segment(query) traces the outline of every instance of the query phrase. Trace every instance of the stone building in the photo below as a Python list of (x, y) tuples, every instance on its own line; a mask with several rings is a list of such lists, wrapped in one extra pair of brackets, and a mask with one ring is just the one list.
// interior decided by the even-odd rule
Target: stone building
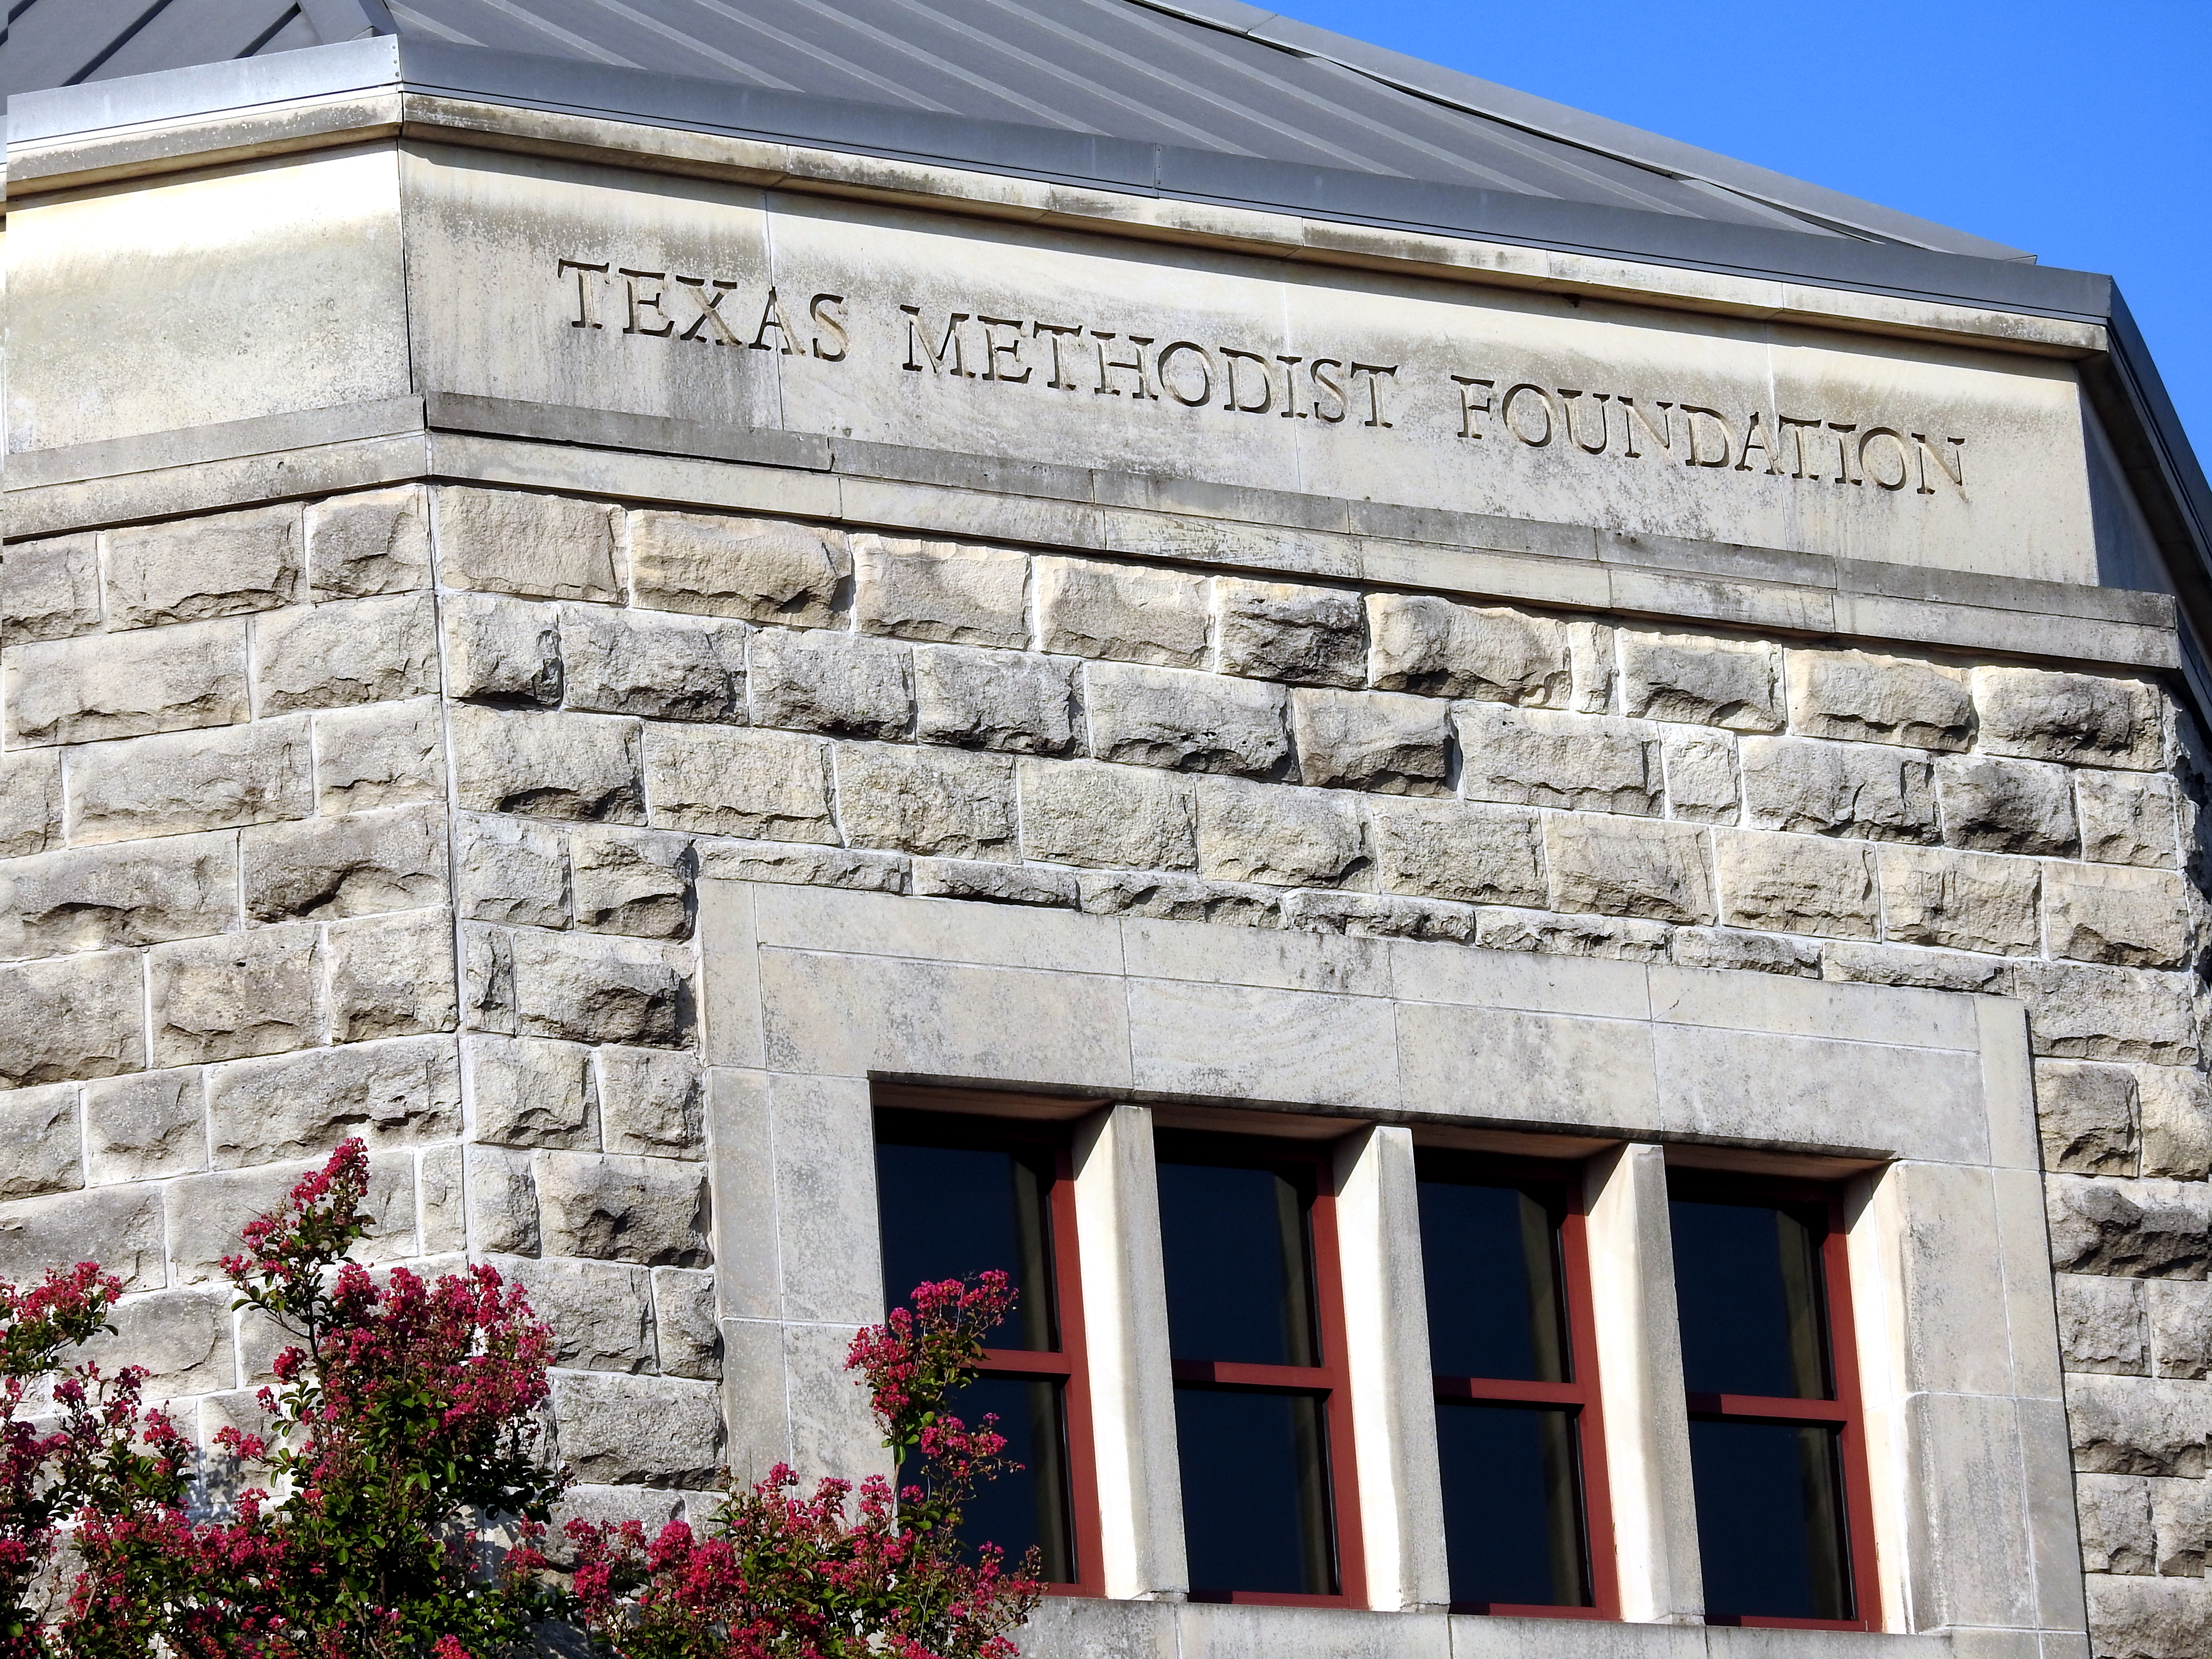
[(2208, 1206), (2203, 841), (2212, 507), (2142, 344), (2108, 280), (1220, 0), (307, 0), (33, 1), (8, 34), (4, 726), (0, 740), (0, 1273), (96, 1255), (127, 1277), (124, 1337), (205, 1433), (243, 1408), (270, 1352), (216, 1278), (236, 1227), (345, 1133), (374, 1148), (380, 1258), (500, 1262), (558, 1320), (557, 1435), (586, 1511), (672, 1516), (728, 1467), (866, 1471), (878, 1454), (840, 1355), (910, 1276), (1001, 1262), (1030, 1298), (989, 1382), (1030, 1468), (992, 1512), (1066, 1581), (1028, 1638), (1037, 1655), (1808, 1657), (2183, 1659), (2207, 1652)]

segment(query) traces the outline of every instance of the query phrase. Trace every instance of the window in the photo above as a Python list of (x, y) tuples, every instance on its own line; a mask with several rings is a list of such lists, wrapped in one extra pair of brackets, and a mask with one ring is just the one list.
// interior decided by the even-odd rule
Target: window
[(1073, 1192), (1066, 1134), (1054, 1124), (879, 1108), (876, 1114), (876, 1166), (887, 1304), (903, 1304), (918, 1284), (1003, 1270), (1020, 1292), (1015, 1310), (988, 1340), (982, 1374), (954, 1400), (954, 1410), (971, 1424), (990, 1412), (1008, 1443), (1005, 1455), (1023, 1466), (984, 1486), (963, 1520), (970, 1540), (999, 1542), (1014, 1559), (1032, 1545), (1039, 1549), (1045, 1579), (1056, 1585), (1095, 1595), (1101, 1588)]
[(1286, 1602), (1358, 1601), (1355, 1492), (1330, 1165), (1328, 1154), (1237, 1137), (1162, 1132), (1157, 1138), (1158, 1175), (1187, 1550), (1193, 1599)]
[(1577, 1181), (1559, 1170), (1423, 1150), (1418, 1162), (1418, 1194), (1451, 1601), (1456, 1611), (1608, 1618), (1617, 1616), (1584, 1233)]
[(1696, 1502), (1708, 1623), (1868, 1628), (1877, 1597), (1840, 1205), (1826, 1191), (1677, 1170), (1669, 1175), (1670, 1214)]

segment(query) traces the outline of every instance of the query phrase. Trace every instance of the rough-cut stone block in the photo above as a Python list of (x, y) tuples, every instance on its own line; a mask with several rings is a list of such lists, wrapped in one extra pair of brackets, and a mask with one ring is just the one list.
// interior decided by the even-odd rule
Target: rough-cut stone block
[(2203, 1183), (2148, 1179), (2123, 1181), (2056, 1174), (2045, 1178), (2053, 1261), (2061, 1272), (2118, 1274), (2143, 1278), (2205, 1279), (2208, 1250), (2206, 1191)]
[(2162, 702), (2156, 688), (2142, 681), (2009, 666), (1987, 665), (1973, 670), (1972, 682), (1980, 726), (1977, 746), (1985, 753), (2040, 760), (2148, 770), (2160, 766), (2164, 750)]
[(443, 1037), (414, 1036), (224, 1064), (207, 1072), (209, 1135), (214, 1167), (228, 1170), (277, 1162), (303, 1166), (323, 1158), (348, 1136), (362, 1136), (374, 1150), (452, 1139), (461, 1131), (461, 1089), (454, 1043)]
[(2043, 885), (2047, 949), (2055, 957), (2123, 966), (2160, 968), (2181, 966), (2188, 956), (2189, 930), (2183, 880), (2172, 872), (2130, 867), (2053, 862), (2045, 865)]
[(655, 1330), (659, 1368), (664, 1375), (705, 1380), (717, 1379), (722, 1375), (722, 1347), (712, 1275), (672, 1268), (656, 1268), (652, 1273)]
[(554, 1377), (553, 1402), (560, 1455), (584, 1481), (611, 1485), (635, 1485), (696, 1490), (712, 1486), (723, 1460), (721, 1425), (715, 1384), (670, 1378), (626, 1377), (603, 1372), (562, 1372)]
[(1288, 893), (1281, 902), (1282, 924), (1286, 929), (1370, 938), (1392, 938), (1465, 944), (1474, 939), (1477, 916), (1472, 906), (1359, 892), (1309, 890)]
[(520, 930), (513, 935), (514, 992), (520, 1035), (669, 1048), (687, 1041), (691, 1017), (691, 993), (687, 975), (690, 953), (681, 947), (599, 935)]
[(1534, 951), (1565, 956), (1641, 962), (1666, 961), (1674, 930), (1663, 923), (1577, 915), (1562, 915), (1524, 909), (1486, 908), (1478, 911), (1476, 941), (1484, 949)]
[(2185, 983), (2176, 975), (2058, 963), (2022, 962), (2014, 970), (2019, 994), (2029, 1008), (2032, 1044), (2038, 1054), (2175, 1063), (2195, 1060), (2197, 1039)]
[(2203, 1631), (2212, 1627), (2212, 1579), (2096, 1574), (2087, 1578), (2090, 1659), (2202, 1659)]
[(638, 720), (623, 717), (558, 713), (514, 713), (459, 705), (450, 713), (455, 793), (463, 809), (564, 819), (641, 823), (644, 817)]
[(1018, 648), (1026, 643), (1028, 633), (1024, 601), (1029, 556), (1017, 550), (933, 541), (889, 538), (867, 533), (854, 538), (855, 623), (863, 633), (938, 642)]
[(915, 649), (915, 735), (923, 743), (1046, 755), (1065, 754), (1074, 739), (1073, 698), (1068, 663), (1034, 653), (982, 650), (948, 645), (924, 645)]
[(439, 698), (424, 698), (404, 702), (327, 713), (313, 716), (315, 791), (319, 811), (335, 814), (445, 799), (444, 712)]
[(566, 706), (572, 709), (629, 714), (665, 720), (739, 722), (744, 719), (746, 630), (742, 623), (576, 605), (563, 608), (561, 633)]
[(465, 1150), (471, 1249), (474, 1253), (537, 1254), (540, 1243), (537, 1194), (529, 1155), (496, 1148), (471, 1146)]
[(507, 1258), (493, 1264), (512, 1282), (521, 1285), (533, 1312), (552, 1328), (555, 1346), (553, 1364), (562, 1368), (631, 1375), (653, 1369), (655, 1354), (650, 1278), (647, 1269), (609, 1262)]
[(1202, 921), (1235, 926), (1275, 927), (1280, 925), (1279, 890), (1208, 882), (1189, 876), (1155, 872), (1117, 871), (1084, 871), (1077, 876), (1080, 907), (1088, 914), (1181, 921)]
[(1926, 750), (1960, 750), (1968, 747), (1974, 731), (1974, 708), (1965, 672), (1917, 659), (1859, 652), (1793, 649), (1788, 653), (1789, 698), (1794, 731), (1809, 737), (1898, 744)]
[(307, 561), (311, 589), (317, 600), (373, 596), (418, 590), (429, 585), (430, 555), (427, 497), (420, 485), (333, 498), (308, 507), (306, 516)]
[(1704, 928), (1676, 928), (1671, 941), (1670, 959), (1679, 966), (1714, 969), (1752, 971), (1809, 978), (1822, 977), (1822, 949), (1816, 941), (1723, 927)]
[(2041, 939), (2038, 906), (2041, 866), (2031, 860), (1942, 849), (1890, 846), (1880, 853), (1883, 912), (1887, 936), (1893, 941), (2001, 954), (2033, 953)]
[(1454, 722), (1462, 753), (1461, 793), (1467, 798), (1516, 805), (1565, 807), (1587, 811), (1655, 815), (1659, 811), (1662, 781), (1658, 744), (1652, 726), (1615, 718), (1521, 710), (1474, 702), (1455, 706)]
[(2055, 1279), (2060, 1347), (2063, 1370), (2072, 1372), (2148, 1375), (2150, 1369), (2145, 1281), (2122, 1277), (2061, 1273)]
[(1936, 761), (1936, 776), (1942, 803), (1945, 842), (1952, 846), (1995, 852), (2064, 856), (2075, 852), (2078, 839), (2068, 773), (2056, 766), (1975, 756), (1949, 756)]
[(247, 717), (246, 623), (235, 620), (209, 622), (146, 632), (95, 635), (12, 647), (5, 652), (6, 741), (11, 748), (91, 742), (235, 724)]
[(2177, 859), (2176, 803), (2172, 779), (2163, 775), (2082, 769), (2073, 774), (2082, 857), (2094, 862), (2171, 868)]
[(81, 1155), (78, 1085), (69, 1084), (0, 1093), (0, 1202), (82, 1188), (85, 1182)]
[(106, 533), (106, 612), (111, 628), (129, 629), (270, 609), (289, 604), (295, 597), (301, 567), (301, 508), (282, 506), (116, 530)]
[(1368, 594), (1369, 683), (1378, 689), (1549, 708), (1564, 707), (1571, 693), (1572, 676), (1568, 624), (1505, 609), (1476, 607), (1429, 595)]
[(2085, 1474), (2076, 1477), (2075, 1487), (2084, 1566), (2089, 1572), (2143, 1575), (2154, 1573), (2156, 1553), (2152, 1522), (2149, 1483), (2141, 1476)]
[(1016, 837), (1014, 760), (1006, 756), (871, 744), (843, 744), (835, 753), (838, 816), (848, 843), (887, 848), (928, 856), (964, 859), (1009, 859), (1014, 855)]
[(915, 859), (911, 872), (911, 890), (916, 897), (936, 897), (1054, 908), (1073, 908), (1078, 902), (1079, 890), (1073, 872), (1036, 866), (927, 857)]
[(751, 718), (755, 725), (854, 737), (894, 738), (905, 735), (912, 720), (913, 683), (910, 647), (887, 641), (822, 630), (764, 629), (753, 635), (750, 658), (749, 698)]
[(472, 1139), (479, 1142), (521, 1147), (587, 1151), (599, 1146), (597, 1097), (589, 1048), (578, 1043), (473, 1036), (463, 1041), (462, 1054), (467, 1078)]
[(1928, 761), (1886, 744), (1848, 744), (1789, 738), (1750, 738), (1740, 745), (1747, 821), (1752, 826), (1888, 842), (1929, 843), (1938, 840), (1936, 793)]
[(537, 493), (448, 486), (434, 491), (436, 537), (440, 574), (447, 586), (549, 599), (620, 602), (623, 594), (614, 532), (614, 509), (605, 505)]
[(2141, 1285), (2147, 1309), (2153, 1371), (2160, 1377), (2200, 1380), (2212, 1372), (2212, 1281), (2159, 1280)]
[(725, 616), (796, 627), (825, 627), (834, 621), (838, 592), (853, 568), (846, 536), (836, 530), (799, 524), (641, 510), (628, 518), (631, 574), (638, 605), (658, 610)]
[(324, 1024), (322, 954), (317, 926), (296, 922), (211, 939), (156, 945), (149, 954), (148, 970), (152, 1030), (152, 1064), (158, 1067), (195, 1064), (289, 1051), (319, 1043)]
[(101, 610), (96, 537), (87, 533), (46, 539), (10, 542), (0, 566), (0, 647), (10, 647), (34, 641), (59, 639), (95, 629), (101, 624)]
[[(304, 1164), (284, 1164), (186, 1177), (157, 1190), (165, 1210), (173, 1283), (182, 1286), (222, 1279), (222, 1257), (240, 1252), (241, 1229), (257, 1216), (282, 1207), (306, 1168)], [(353, 1253), (357, 1260), (385, 1260), (416, 1254), (416, 1199), (412, 1155), (402, 1152), (372, 1154), (368, 1187), (360, 1208), (370, 1221), (367, 1234)]]
[(1525, 810), (1469, 804), (1377, 801), (1369, 805), (1372, 852), (1378, 884), (1385, 890), (1407, 896), (1463, 902), (1539, 907), (1547, 902), (1538, 815)]
[(253, 625), (257, 712), (264, 716), (301, 709), (342, 707), (400, 700), (437, 690), (437, 620), (433, 598), (428, 594), (410, 594), (289, 609), (260, 619)]
[(57, 845), (60, 838), (63, 811), (60, 750), (46, 749), (0, 756), (0, 859), (12, 859), (38, 854)]
[(2202, 1390), (2185, 1382), (2122, 1376), (2082, 1375), (2069, 1380), (2067, 1407), (2076, 1470), (2088, 1473), (2160, 1476), (2198, 1480), (2204, 1474), (2207, 1423)]
[(599, 931), (653, 938), (688, 938), (691, 925), (691, 878), (694, 862), (687, 839), (659, 832), (617, 829), (577, 829), (568, 836), (572, 862), (571, 902), (576, 924)]
[(1081, 559), (1040, 557), (1034, 561), (1033, 575), (1036, 623), (1036, 648), (1049, 653), (1179, 667), (1196, 667), (1206, 655), (1209, 623), (1206, 580), (1176, 573)]
[(1621, 629), (1619, 635), (1620, 685), (1624, 713), (1631, 716), (1723, 727), (1741, 732), (1772, 732), (1784, 726), (1781, 647), (1765, 642)]
[(1318, 790), (1208, 779), (1198, 786), (1198, 839), (1200, 872), (1212, 879), (1292, 886), (1334, 886), (1360, 877), (1370, 865), (1358, 801)]
[(2193, 1067), (2137, 1066), (2142, 1174), (2187, 1180), (2203, 1180), (2212, 1168), (2212, 1081)]
[(1574, 712), (1593, 714), (1615, 712), (1613, 694), (1618, 668), (1618, 629), (1611, 624), (1588, 621), (1569, 623), (1571, 684), (1568, 708)]
[(1662, 761), (1666, 789), (1668, 816), (1677, 820), (1733, 824), (1741, 814), (1735, 747), (1733, 739), (1717, 733), (1670, 732), (1662, 737)]
[(1300, 778), (1309, 785), (1362, 789), (1389, 794), (1441, 794), (1449, 793), (1449, 706), (1435, 699), (1395, 693), (1302, 689), (1291, 693), (1291, 713)]
[(1083, 762), (1024, 760), (1018, 763), (1022, 849), (1025, 857), (1071, 865), (1159, 870), (1190, 870), (1197, 866), (1194, 792), (1190, 781), (1140, 769)]
[(447, 596), (442, 605), (446, 690), (450, 696), (512, 707), (555, 707), (562, 702), (566, 678), (560, 607), (555, 605), (487, 594), (459, 593)]
[(1216, 660), (1220, 672), (1244, 677), (1282, 680), (1303, 684), (1357, 688), (1365, 682), (1366, 649), (1364, 608), (1360, 594), (1350, 590), (1223, 577), (1214, 580)]
[(10, 1088), (137, 1072), (146, 1063), (141, 956), (135, 951), (123, 951), (0, 967), (0, 1087)]
[(1282, 775), (1290, 760), (1285, 690), (1275, 685), (1183, 670), (1094, 662), (1084, 667), (1085, 698), (1091, 754), (1101, 760), (1182, 770), (1268, 779)]
[(2046, 1060), (2034, 1065), (2037, 1114), (2045, 1169), (2087, 1175), (2130, 1176), (2138, 1173), (2137, 1088), (2135, 1074), (2125, 1066)]
[(2008, 994), (2012, 988), (2012, 964), (2000, 959), (1942, 950), (1902, 947), (1835, 941), (1823, 946), (1823, 977), (1838, 981), (1905, 986), (1972, 994)]
[(458, 994), (453, 918), (450, 911), (441, 908), (335, 922), (327, 930), (330, 1041), (340, 1044), (382, 1037), (454, 1030), (458, 1022)]
[(85, 1359), (111, 1372), (126, 1364), (140, 1366), (147, 1372), (146, 1396), (150, 1400), (167, 1400), (232, 1389), (238, 1385), (237, 1352), (233, 1335), (232, 1293), (227, 1288), (179, 1291), (126, 1299), (114, 1305), (108, 1315), (112, 1332), (96, 1337), (76, 1352)]
[(319, 818), (248, 829), (239, 840), (246, 915), (255, 921), (269, 921), (298, 917), (337, 918), (442, 904), (446, 896), (448, 853), (442, 811), (413, 806), (389, 811)]
[(1706, 925), (1716, 920), (1706, 830), (1685, 825), (1616, 821), (1597, 817), (1551, 815), (1544, 819), (1545, 852), (1554, 909)]
[(908, 862), (904, 855), (823, 847), (758, 842), (708, 840), (695, 843), (701, 879), (730, 879), (897, 893), (905, 891)]
[(649, 1266), (705, 1267), (708, 1262), (704, 1169), (696, 1161), (554, 1152), (536, 1154), (533, 1170), (539, 1199), (542, 1247), (548, 1255), (627, 1261)]
[(1713, 831), (1722, 920), (1731, 926), (1848, 939), (1874, 939), (1881, 933), (1881, 916), (1872, 847), (1812, 837), (1735, 830)]
[(2207, 1503), (2208, 1483), (2203, 1480), (2148, 1478), (2146, 1482), (2150, 1492), (2154, 1542), (2154, 1563), (2157, 1574), (2166, 1578), (2203, 1579), (2209, 1522), (2212, 1522)]
[(89, 747), (71, 757), (68, 808), (70, 840), (80, 845), (234, 827), (307, 817), (313, 806), (307, 718), (294, 716), (209, 732), (173, 733)]
[(507, 817), (457, 815), (453, 821), (453, 859), (456, 906), (464, 919), (509, 925), (559, 928), (568, 922), (568, 872), (562, 833), (546, 825)]
[(87, 1179), (92, 1186), (158, 1179), (203, 1170), (208, 1166), (204, 1073), (196, 1068), (143, 1073), (96, 1081), (85, 1085), (83, 1103)]
[(158, 1188), (134, 1186), (82, 1192), (19, 1201), (0, 1212), (0, 1279), (19, 1285), (38, 1283), (50, 1267), (94, 1260), (120, 1279), (126, 1291), (158, 1290), (167, 1283), (161, 1192)]
[(67, 850), (0, 865), (0, 959), (20, 959), (210, 935), (237, 924), (237, 840), (234, 831), (164, 838), (151, 842)]
[(779, 732), (658, 726), (647, 727), (645, 741), (646, 788), (652, 823), (657, 827), (772, 841), (836, 844), (839, 838), (830, 805), (829, 745), (819, 739)]
[(688, 1054), (643, 1048), (603, 1047), (595, 1051), (603, 1146), (610, 1152), (658, 1157), (695, 1158), (703, 1156), (704, 1077), (696, 1061)]

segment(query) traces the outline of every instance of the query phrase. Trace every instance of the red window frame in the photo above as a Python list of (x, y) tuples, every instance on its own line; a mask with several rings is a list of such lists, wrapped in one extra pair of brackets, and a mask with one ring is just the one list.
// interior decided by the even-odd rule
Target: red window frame
[(1155, 1133), (1183, 1141), (1204, 1158), (1216, 1153), (1224, 1166), (1294, 1168), (1310, 1176), (1313, 1197), (1309, 1213), (1311, 1274), (1321, 1364), (1311, 1367), (1179, 1359), (1170, 1364), (1176, 1383), (1215, 1383), (1247, 1390), (1321, 1396), (1328, 1443), (1328, 1514), (1336, 1559), (1338, 1591), (1328, 1595), (1224, 1589), (1194, 1585), (1188, 1594), (1193, 1601), (1300, 1607), (1364, 1607), (1366, 1598), (1338, 1227), (1334, 1148), (1240, 1134), (1186, 1131), (1166, 1124)]
[(1881, 1594), (1844, 1209), (1838, 1189), (1822, 1184), (1677, 1167), (1668, 1169), (1668, 1200), (1752, 1202), (1817, 1210), (1826, 1224), (1818, 1249), (1831, 1398), (1809, 1399), (1686, 1392), (1687, 1412), (1692, 1419), (1751, 1421), (1796, 1426), (1838, 1426), (1847, 1578), (1857, 1618), (1837, 1620), (1727, 1613), (1707, 1615), (1707, 1624), (1759, 1628), (1880, 1631)]
[(1433, 1376), (1434, 1397), (1440, 1401), (1492, 1401), (1548, 1404), (1572, 1408), (1576, 1427), (1578, 1494), (1592, 1603), (1585, 1607), (1491, 1603), (1452, 1603), (1451, 1612), (1498, 1616), (1619, 1620), (1620, 1611), (1589, 1254), (1583, 1173), (1579, 1167), (1421, 1146), (1417, 1151), (1417, 1179), (1462, 1180), (1472, 1184), (1554, 1188), (1561, 1210), (1559, 1267), (1565, 1304), (1568, 1358), (1574, 1381), (1565, 1382)]
[(1072, 1125), (1066, 1121), (1006, 1115), (1007, 1097), (994, 1096), (982, 1102), (949, 1092), (878, 1090), (873, 1102), (878, 1121), (889, 1115), (919, 1121), (934, 1144), (993, 1148), (1043, 1147), (1053, 1152), (1052, 1176), (1045, 1197), (1051, 1230), (1051, 1270), (1060, 1346), (1053, 1351), (985, 1348), (978, 1376), (1025, 1381), (1049, 1380), (1061, 1383), (1071, 1528), (1078, 1577), (1073, 1582), (1048, 1583), (1048, 1595), (1093, 1596), (1104, 1595), (1099, 1505), (1082, 1294), (1080, 1246), (1073, 1182)]

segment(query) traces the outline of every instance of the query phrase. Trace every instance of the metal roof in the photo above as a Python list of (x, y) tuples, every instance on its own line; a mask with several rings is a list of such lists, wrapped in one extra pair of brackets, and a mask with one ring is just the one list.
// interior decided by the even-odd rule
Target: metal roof
[(1352, 174), (1992, 258), (2027, 259), (2018, 251), (1304, 25), (1231, 0), (15, 0), (0, 38), (0, 81), (10, 94), (272, 54), (381, 33), (410, 46), (474, 48), (909, 114), (1019, 127)]

